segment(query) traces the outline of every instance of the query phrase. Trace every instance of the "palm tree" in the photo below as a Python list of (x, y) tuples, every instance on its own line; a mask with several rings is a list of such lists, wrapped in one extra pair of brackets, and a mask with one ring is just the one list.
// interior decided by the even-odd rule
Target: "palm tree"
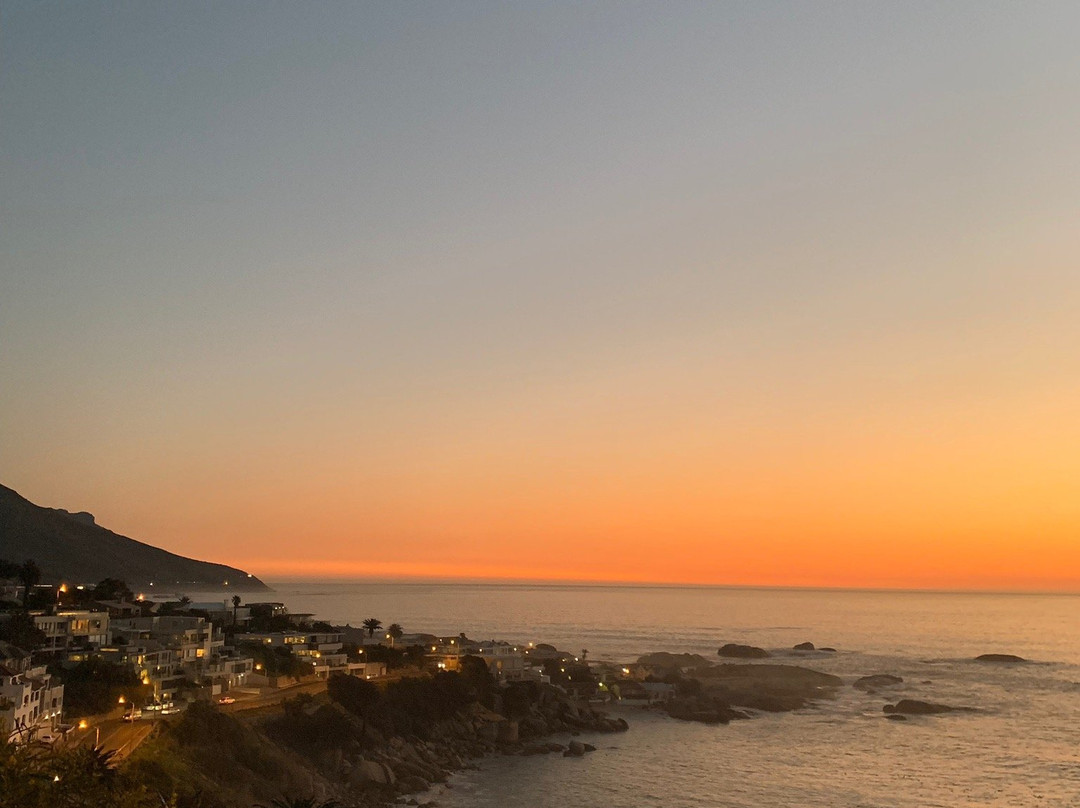
[(192, 601), (190, 597), (186, 595), (182, 595), (178, 602), (181, 608), (185, 607), (191, 604)]
[(364, 628), (368, 631), (369, 638), (373, 637), (374, 633), (382, 628), (382, 625), (380, 620), (376, 618), (369, 618), (364, 620), (362, 624)]
[(388, 627), (387, 632), (392, 642), (392, 647), (396, 645), (396, 641), (402, 637), (404, 633), (402, 628), (398, 623), (393, 623)]
[(242, 599), (239, 595), (234, 595), (231, 600), (233, 607), (233, 626), (235, 627), (237, 624), (237, 611)]
[(41, 571), (37, 564), (32, 560), (26, 560), (19, 568), (18, 576), (24, 585), (23, 600), (23, 606), (26, 610), (31, 590), (41, 581)]
[(581, 651), (581, 659), (584, 660), (587, 658), (588, 653), (588, 649), (583, 648)]
[(318, 802), (314, 797), (307, 798), (293, 797), (283, 797), (272, 801), (269, 806), (257, 805), (253, 808), (337, 808), (341, 804), (334, 800)]

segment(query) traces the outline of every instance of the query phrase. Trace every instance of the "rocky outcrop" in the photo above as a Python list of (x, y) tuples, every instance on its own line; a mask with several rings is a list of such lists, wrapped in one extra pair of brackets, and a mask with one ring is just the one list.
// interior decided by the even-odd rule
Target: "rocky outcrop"
[(990, 653), (977, 656), (974, 660), (979, 662), (1000, 663), (1011, 664), (1024, 663), (1028, 661), (1022, 657), (1010, 654)]
[(340, 794), (365, 805), (384, 805), (397, 798), (430, 790), (434, 784), (446, 782), (453, 772), (476, 767), (472, 761), (489, 754), (528, 755), (559, 753), (579, 758), (596, 748), (575, 738), (567, 746), (549, 739), (550, 733), (621, 732), (630, 728), (624, 719), (612, 718), (568, 697), (556, 687), (540, 685), (522, 715), (511, 720), (474, 702), (453, 716), (420, 728), (424, 735), (385, 735), (336, 703), (321, 706), (319, 716), (341, 737), (341, 743), (312, 757), (321, 776), (345, 790)]
[(898, 676), (887, 674), (876, 674), (872, 675), (864, 676), (855, 681), (852, 686), (856, 689), (869, 693), (873, 693), (880, 689), (885, 688), (892, 687), (903, 683), (903, 678)]
[(732, 643), (728, 643), (721, 647), (717, 652), (719, 656), (728, 658), (751, 659), (770, 658), (769, 652), (761, 648), (751, 646)]
[(743, 710), (750, 709), (771, 712), (791, 711), (805, 707), (816, 699), (832, 697), (843, 682), (839, 677), (793, 665), (727, 663), (698, 672), (697, 679), (701, 686), (700, 692), (692, 696), (680, 696), (668, 703), (667, 710), (673, 717), (710, 723), (726, 723), (731, 720), (749, 717)]
[(816, 650), (814, 643), (808, 641), (797, 644), (793, 646), (793, 650), (800, 651), (812, 651)]
[(673, 699), (664, 706), (670, 716), (679, 720), (694, 721), (709, 724), (726, 724), (733, 720), (746, 719), (750, 717), (748, 713), (734, 709), (729, 703), (718, 697), (705, 695)]
[(379, 785), (394, 785), (397, 780), (395, 773), (387, 764), (370, 760), (360, 759), (352, 767), (349, 778), (350, 785), (361, 786), (371, 783)]
[(883, 712), (887, 714), (918, 715), (931, 715), (951, 712), (961, 709), (945, 705), (915, 700), (904, 699), (893, 705), (888, 704), (883, 707)]
[(712, 665), (710, 661), (698, 654), (691, 654), (687, 653), (677, 654), (666, 652), (654, 652), (641, 657), (637, 660), (637, 664), (657, 668), (677, 670), (694, 669), (708, 667)]

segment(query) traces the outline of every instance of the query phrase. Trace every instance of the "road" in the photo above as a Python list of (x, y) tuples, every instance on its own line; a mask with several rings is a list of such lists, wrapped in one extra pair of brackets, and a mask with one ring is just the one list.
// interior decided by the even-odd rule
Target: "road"
[(126, 722), (118, 718), (105, 720), (86, 730), (81, 731), (84, 735), (76, 742), (80, 744), (96, 744), (114, 753), (113, 760), (118, 763), (132, 753), (152, 732), (157, 719)]
[[(119, 718), (112, 718), (101, 721), (86, 730), (77, 731), (82, 736), (74, 740), (76, 744), (97, 744), (114, 753), (114, 760), (118, 762), (123, 760), (151, 735), (157, 721), (170, 720), (165, 717), (155, 717), (126, 722)], [(237, 697), (235, 702), (228, 704), (216, 704), (219, 709), (227, 713), (234, 713), (278, 707), (282, 700), (304, 694), (315, 696), (325, 692), (327, 688), (327, 679), (300, 683), (256, 695), (244, 695)], [(396, 670), (388, 676), (381, 677), (381, 681), (394, 680), (410, 674)]]
[(293, 685), (277, 689), (267, 693), (254, 696), (241, 697), (231, 704), (217, 704), (223, 712), (231, 713), (277, 706), (286, 698), (291, 698), (304, 693), (312, 695), (317, 695), (326, 691), (327, 685), (327, 680), (320, 680)]

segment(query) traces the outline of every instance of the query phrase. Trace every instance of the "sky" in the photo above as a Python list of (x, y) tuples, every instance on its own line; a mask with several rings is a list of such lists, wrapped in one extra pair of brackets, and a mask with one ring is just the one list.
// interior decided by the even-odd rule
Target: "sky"
[(1080, 7), (1073, 3), (182, 3), (7, 3), (0, 8), (0, 481), (38, 504), (93, 512), (103, 526), (182, 554), (238, 565), (266, 579), (394, 577), (680, 582), (745, 585), (1080, 591), (1080, 51)]

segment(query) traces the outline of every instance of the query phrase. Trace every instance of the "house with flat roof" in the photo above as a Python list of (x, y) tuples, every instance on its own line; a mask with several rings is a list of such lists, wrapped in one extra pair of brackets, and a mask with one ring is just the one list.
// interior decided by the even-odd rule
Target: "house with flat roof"
[(4, 732), (10, 742), (23, 742), (33, 740), (36, 735), (47, 728), (54, 728), (60, 721), (63, 708), (63, 685), (55, 680), (44, 666), (33, 666), (29, 653), (0, 640), (0, 732)]
[(45, 643), (35, 651), (56, 655), (64, 654), (74, 651), (94, 651), (110, 642), (110, 617), (107, 611), (60, 609), (51, 614), (41, 613), (31, 613), (35, 626), (46, 635)]

